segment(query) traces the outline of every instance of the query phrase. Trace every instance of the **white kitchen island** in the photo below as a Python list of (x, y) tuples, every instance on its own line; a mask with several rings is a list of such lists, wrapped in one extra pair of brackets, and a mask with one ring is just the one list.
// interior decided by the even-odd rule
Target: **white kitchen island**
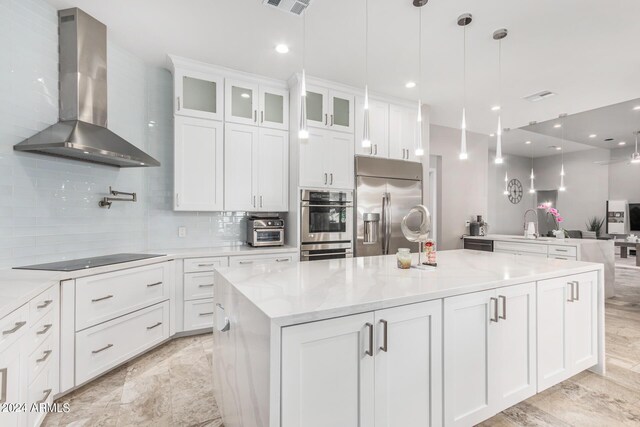
[(216, 273), (216, 325), (214, 329), (214, 370), (216, 397), (226, 427), (277, 426), (287, 427), (366, 426), (410, 427), (415, 426), (471, 426), (586, 369), (604, 373), (604, 272), (601, 264), (462, 250), (439, 252), (438, 267), (432, 270), (399, 270), (394, 256), (387, 256), (222, 269)]

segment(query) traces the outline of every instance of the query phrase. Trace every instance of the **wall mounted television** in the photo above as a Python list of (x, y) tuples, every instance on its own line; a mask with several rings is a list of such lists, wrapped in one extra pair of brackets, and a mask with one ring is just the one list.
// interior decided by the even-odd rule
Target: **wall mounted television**
[(631, 232), (640, 232), (640, 203), (629, 203), (629, 214), (630, 224), (629, 222)]

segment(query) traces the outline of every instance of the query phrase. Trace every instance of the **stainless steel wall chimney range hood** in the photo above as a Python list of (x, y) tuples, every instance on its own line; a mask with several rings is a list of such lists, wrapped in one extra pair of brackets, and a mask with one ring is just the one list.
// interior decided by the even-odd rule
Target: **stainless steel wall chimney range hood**
[(107, 127), (107, 51), (106, 26), (78, 8), (59, 10), (59, 122), (14, 146), (14, 150), (34, 152), (120, 167), (132, 167), (161, 166), (158, 161), (111, 131)]

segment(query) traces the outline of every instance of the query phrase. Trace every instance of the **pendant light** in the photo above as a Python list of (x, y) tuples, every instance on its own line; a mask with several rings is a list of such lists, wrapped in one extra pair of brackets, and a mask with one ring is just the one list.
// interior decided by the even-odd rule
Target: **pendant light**
[(560, 185), (558, 191), (562, 192), (566, 191), (564, 180), (565, 175), (564, 164), (564, 119), (567, 114), (563, 113), (558, 117), (562, 120), (561, 127), (561, 164), (560, 181)]
[(529, 193), (532, 194), (536, 193), (534, 182), (535, 178), (533, 164), (534, 166), (533, 148), (533, 144), (531, 144), (531, 167), (530, 184)]
[(303, 41), (302, 64), (302, 72), (300, 88), (300, 120), (298, 138), (305, 140), (309, 138), (309, 133), (307, 123), (306, 100), (306, 78), (305, 65), (306, 43), (306, 10), (302, 14), (303, 22)]
[(461, 147), (459, 155), (459, 160), (464, 160), (468, 159), (466, 135), (466, 63), (466, 28), (472, 21), (472, 16), (470, 13), (466, 13), (459, 16), (457, 21), (458, 25), (463, 27), (463, 102), (461, 128)]
[(495, 164), (501, 164), (505, 161), (502, 156), (502, 131), (503, 131), (501, 123), (502, 101), (501, 102), (502, 73), (501, 52), (502, 40), (507, 37), (508, 32), (506, 28), (495, 30), (493, 34), (493, 39), (498, 41), (498, 98), (499, 102), (498, 117), (498, 122), (496, 134), (497, 140), (496, 151)]
[(364, 100), (363, 133), (363, 137), (361, 142), (362, 148), (367, 148), (371, 147), (370, 134), (370, 124), (369, 105), (368, 82), (368, 11), (368, 0), (365, 0), (365, 87)]
[(638, 134), (640, 131), (636, 131), (635, 134), (635, 151), (632, 155), (631, 159), (631, 163), (635, 164), (639, 164), (640, 162), (640, 154), (638, 151)]
[(508, 176), (506, 171), (505, 173), (505, 179), (504, 177), (505, 186), (503, 194), (505, 195), (509, 195), (508, 186)]
[[(415, 6), (420, 8), (419, 13), (419, 21), (418, 44), (418, 83), (419, 81), (418, 89), (421, 90), (422, 86), (422, 8), (427, 2), (414, 2)], [(416, 135), (416, 143), (415, 154), (418, 158), (424, 155), (424, 151), (422, 137), (422, 103), (420, 98), (417, 106), (418, 110), (417, 112)]]

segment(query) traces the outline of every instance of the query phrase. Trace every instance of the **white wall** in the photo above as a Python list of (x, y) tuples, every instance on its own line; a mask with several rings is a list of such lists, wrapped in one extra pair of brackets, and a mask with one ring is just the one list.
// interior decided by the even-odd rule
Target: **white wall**
[[(604, 217), (606, 212), (606, 202), (609, 197), (609, 166), (605, 164), (595, 164), (599, 161), (609, 161), (610, 152), (602, 148), (565, 154), (564, 157), (566, 191), (558, 193), (557, 207), (565, 220), (561, 227), (570, 230), (585, 230), (587, 218), (594, 216)], [(536, 190), (553, 190), (559, 188), (562, 157), (557, 155), (534, 159), (534, 166), (536, 181)]]
[[(236, 244), (244, 240), (244, 213), (174, 213), (171, 209), (173, 163), (172, 84), (171, 76), (167, 70), (148, 67), (140, 60), (112, 43), (108, 42), (108, 78), (109, 128), (161, 161), (162, 167), (121, 169), (36, 154), (15, 152), (12, 146), (58, 121), (58, 70), (57, 10), (44, 0), (22, 0), (17, 1), (0, 1), (0, 16), (7, 25), (0, 25), (0, 95), (3, 105), (0, 121), (0, 268), (26, 264), (128, 251), (155, 250), (170, 247), (200, 247)], [(115, 203), (110, 210), (98, 208), (98, 201), (105, 196), (110, 185), (119, 190), (138, 192), (138, 203)], [(177, 238), (177, 228), (180, 224), (188, 227), (188, 238)]]
[[(640, 203), (640, 164), (631, 164), (627, 161), (609, 165), (609, 198), (612, 200), (626, 200), (632, 203)], [(631, 155), (634, 151), (634, 147), (624, 147), (626, 148), (615, 149), (611, 151), (611, 159), (630, 159)]]
[(430, 125), (430, 156), (441, 156), (442, 161), (441, 204), (441, 226), (439, 233), (440, 250), (456, 249), (462, 247), (461, 236), (469, 231), (464, 222), (476, 215), (486, 216), (488, 212), (488, 162), (489, 136), (467, 132), (467, 142), (469, 159), (464, 161), (458, 159), (460, 145), (460, 130), (436, 125)]
[[(488, 214), (486, 219), (489, 224), (489, 233), (494, 234), (523, 234), (523, 216), (526, 210), (535, 207), (536, 203), (535, 196), (528, 193), (529, 185), (529, 179), (532, 162), (530, 158), (510, 155), (504, 155), (504, 163), (499, 165), (494, 164), (495, 152), (489, 150), (488, 157)], [(516, 204), (511, 203), (508, 198), (503, 194), (505, 186), (504, 178), (506, 170), (509, 179), (518, 179), (523, 187), (523, 196), (521, 201)]]

